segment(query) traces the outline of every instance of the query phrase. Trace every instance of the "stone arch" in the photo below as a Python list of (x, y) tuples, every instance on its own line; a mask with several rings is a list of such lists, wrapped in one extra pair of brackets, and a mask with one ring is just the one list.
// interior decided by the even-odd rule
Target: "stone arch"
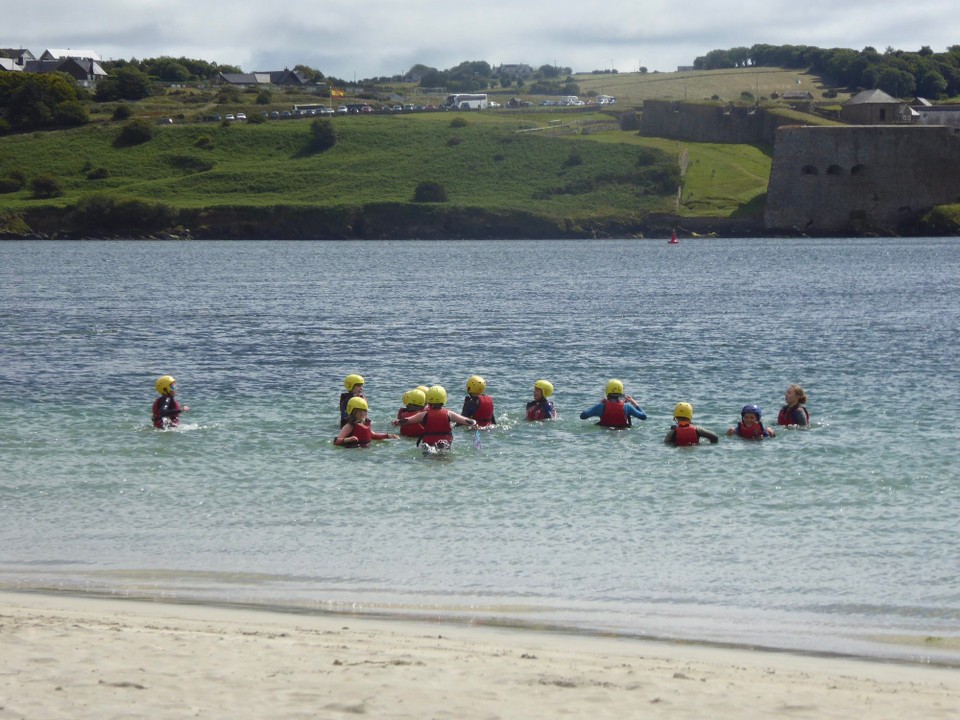
[(844, 174), (843, 168), (838, 165), (834, 164), (827, 167), (826, 174), (829, 175), (838, 176)]
[(814, 176), (819, 175), (819, 171), (815, 166), (811, 165), (805, 165), (801, 170), (801, 175), (812, 175)]

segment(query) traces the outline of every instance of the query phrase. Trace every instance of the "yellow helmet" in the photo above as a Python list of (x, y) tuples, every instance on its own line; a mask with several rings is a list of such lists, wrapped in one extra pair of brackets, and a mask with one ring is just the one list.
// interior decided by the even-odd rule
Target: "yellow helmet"
[(404, 393), (402, 397), (402, 401), (404, 405), (423, 406), (426, 404), (426, 394), (418, 388), (416, 389), (410, 390)]
[(344, 380), (344, 386), (348, 391), (352, 391), (355, 385), (363, 385), (365, 381), (363, 377), (358, 374), (349, 374)]
[(417, 386), (415, 389), (420, 391), (424, 393), (425, 396), (428, 390), (428, 386), (422, 385), (421, 386)]
[(368, 404), (365, 398), (359, 397), (352, 397), (348, 402), (346, 408), (347, 414), (350, 415), (356, 410), (368, 410)]
[(622, 382), (617, 379), (610, 379), (606, 385), (606, 395), (624, 395), (624, 387)]
[(173, 385), (176, 383), (176, 379), (172, 376), (168, 375), (163, 375), (156, 380), (155, 385), (156, 391), (163, 395), (168, 394), (171, 390)]
[(693, 416), (693, 408), (691, 404), (686, 402), (681, 402), (676, 405), (674, 411), (674, 417), (678, 419), (682, 418), (692, 422)]
[(466, 388), (468, 393), (472, 395), (480, 395), (485, 391), (486, 385), (485, 380), (481, 377), (477, 375), (474, 375), (467, 379)]
[(534, 383), (534, 387), (540, 389), (544, 398), (548, 398), (552, 395), (554, 390), (553, 385), (548, 381), (543, 379), (539, 379)]
[(447, 394), (445, 388), (439, 385), (435, 385), (429, 388), (425, 396), (426, 402), (431, 405), (444, 405), (447, 400)]

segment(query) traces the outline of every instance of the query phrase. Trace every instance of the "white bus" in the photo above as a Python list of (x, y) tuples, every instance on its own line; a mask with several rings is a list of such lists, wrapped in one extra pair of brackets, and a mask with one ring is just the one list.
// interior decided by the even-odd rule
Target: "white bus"
[(488, 98), (487, 94), (453, 94), (447, 96), (441, 107), (448, 110), (480, 110), (488, 107)]

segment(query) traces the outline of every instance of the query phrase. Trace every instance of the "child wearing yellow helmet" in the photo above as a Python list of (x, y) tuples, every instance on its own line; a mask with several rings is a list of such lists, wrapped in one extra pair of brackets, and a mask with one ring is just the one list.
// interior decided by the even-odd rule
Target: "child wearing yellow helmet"
[(418, 413), (402, 418), (395, 419), (392, 424), (401, 427), (412, 424), (421, 424), (423, 429), (417, 444), (424, 447), (424, 451), (447, 450), (452, 446), (453, 438), (451, 430), (451, 423), (476, 427), (477, 423), (474, 419), (466, 417), (453, 411), (447, 410), (443, 407), (446, 403), (447, 395), (444, 387), (436, 385), (429, 388), (425, 396), (427, 408)]
[(155, 381), (155, 388), (160, 395), (154, 402), (152, 408), (152, 423), (155, 428), (162, 429), (178, 426), (180, 421), (180, 413), (189, 411), (189, 407), (180, 405), (176, 398), (176, 379), (169, 375), (163, 375)]
[(347, 421), (341, 428), (339, 433), (333, 441), (335, 445), (351, 448), (362, 447), (368, 447), (372, 440), (396, 439), (400, 436), (388, 433), (380, 433), (373, 431), (368, 416), (368, 404), (365, 398), (356, 396), (349, 399), (347, 406)]
[(346, 391), (341, 393), (339, 402), (340, 416), (340, 426), (342, 427), (348, 422), (348, 416), (347, 405), (350, 399), (354, 397), (365, 398), (364, 391), (364, 378), (358, 374), (348, 374), (344, 380), (344, 386)]
[(689, 402), (680, 402), (675, 406), (674, 413), (675, 424), (668, 432), (665, 438), (665, 443), (679, 447), (699, 444), (700, 438), (705, 438), (712, 444), (716, 444), (719, 439), (718, 435), (707, 429), (692, 424), (693, 408)]
[(647, 415), (631, 396), (625, 395), (623, 383), (617, 379), (610, 379), (607, 384), (605, 390), (606, 396), (596, 405), (580, 414), (580, 419), (587, 419), (593, 417), (598, 417), (600, 426), (622, 429), (632, 426), (632, 418), (643, 420), (647, 419)]
[[(426, 403), (426, 390), (419, 387), (405, 392), (402, 397), (403, 406), (398, 410), (397, 419), (400, 420), (422, 412)], [(422, 434), (423, 426), (419, 424), (404, 424), (400, 426), (400, 432), (401, 436), (406, 437), (419, 438)]]
[(483, 427), (496, 424), (493, 400), (491, 396), (485, 394), (486, 384), (485, 380), (476, 374), (467, 379), (466, 388), (467, 392), (461, 413), (463, 416), (474, 419), (479, 427)]
[(534, 399), (526, 404), (526, 419), (532, 421), (538, 421), (552, 419), (556, 419), (557, 415), (553, 402), (549, 398), (553, 395), (554, 389), (552, 383), (541, 378), (534, 383), (533, 397)]

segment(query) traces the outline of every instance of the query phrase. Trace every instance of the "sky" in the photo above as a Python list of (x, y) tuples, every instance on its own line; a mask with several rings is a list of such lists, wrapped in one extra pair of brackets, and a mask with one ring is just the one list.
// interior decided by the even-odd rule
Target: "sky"
[(465, 61), (569, 67), (575, 72), (615, 69), (620, 72), (652, 71), (673, 71), (712, 50), (765, 43), (831, 47), (918, 50), (926, 44), (939, 53), (960, 42), (960, 15), (949, 0), (743, 0), (739, 2), (707, 0), (577, 0), (569, 3), (541, 0), (491, 0), (468, 2), (425, 0), (282, 0), (275, 2), (244, 0), (42, 0), (6, 3), (0, 21), (0, 48), (29, 48), (37, 57), (47, 48), (93, 50), (107, 60), (168, 56), (193, 58), (240, 67), (244, 72), (280, 70), (302, 64), (347, 81), (403, 74), (417, 63), (444, 70)]

